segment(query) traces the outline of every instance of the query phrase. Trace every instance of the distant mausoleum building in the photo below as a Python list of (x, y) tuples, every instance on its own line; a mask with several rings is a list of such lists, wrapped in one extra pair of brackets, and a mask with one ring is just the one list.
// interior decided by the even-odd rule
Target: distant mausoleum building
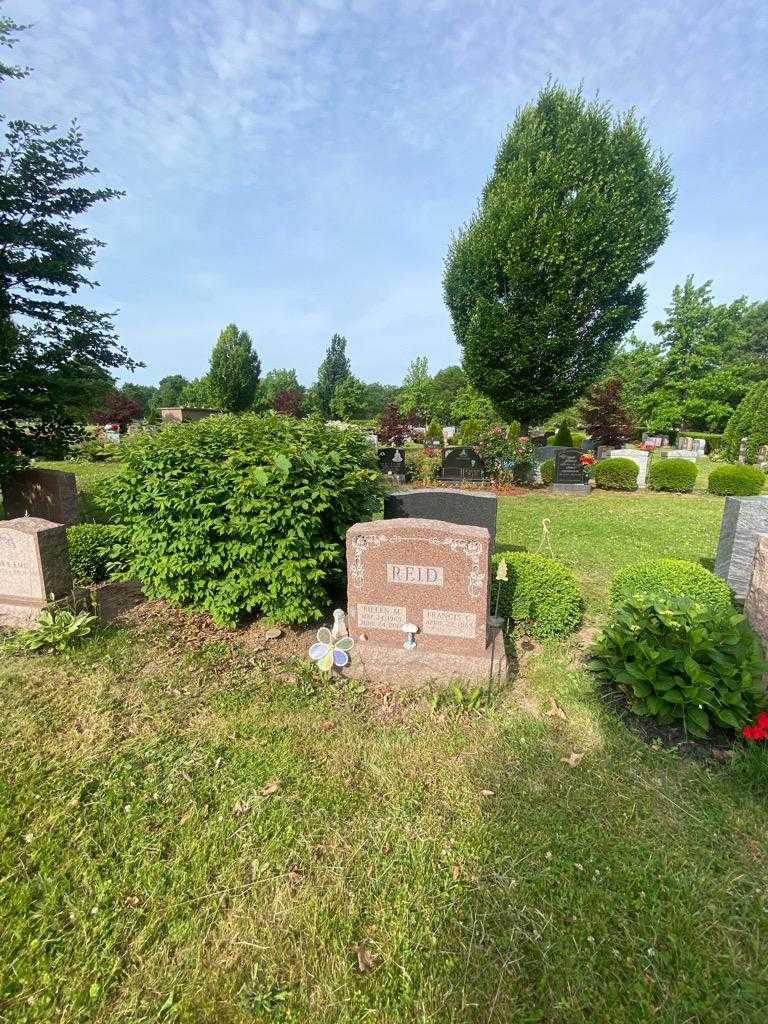
[(191, 422), (198, 421), (212, 415), (218, 414), (221, 410), (216, 409), (202, 408), (174, 407), (165, 407), (160, 409), (161, 420), (164, 422)]

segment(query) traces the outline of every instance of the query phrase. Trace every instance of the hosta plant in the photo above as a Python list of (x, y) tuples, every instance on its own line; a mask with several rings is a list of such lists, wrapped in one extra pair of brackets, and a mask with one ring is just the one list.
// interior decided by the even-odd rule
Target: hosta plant
[(86, 638), (90, 636), (97, 621), (96, 617), (84, 610), (77, 612), (65, 609), (57, 610), (43, 609), (34, 625), (28, 629), (20, 632), (11, 639), (10, 646), (15, 649), (35, 653), (50, 653), (65, 654), (81, 644)]
[(767, 704), (762, 678), (766, 666), (757, 638), (743, 615), (732, 609), (712, 606), (690, 598), (658, 591), (634, 594), (615, 609), (611, 619), (591, 649), (590, 668), (604, 680), (620, 688), (629, 699), (631, 710), (638, 715), (655, 717), (661, 724), (679, 724), (691, 735), (704, 736), (714, 727), (737, 730), (754, 719), (757, 712)]

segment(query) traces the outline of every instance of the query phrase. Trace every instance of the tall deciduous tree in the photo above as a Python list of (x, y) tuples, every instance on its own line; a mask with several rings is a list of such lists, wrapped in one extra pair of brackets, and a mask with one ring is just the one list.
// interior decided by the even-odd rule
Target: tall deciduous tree
[(230, 323), (221, 332), (211, 354), (208, 378), (212, 394), (216, 397), (218, 406), (227, 411), (241, 412), (252, 407), (258, 389), (261, 366), (259, 356), (253, 348), (252, 340), (247, 331), (239, 329), (236, 324)]
[(605, 104), (586, 101), (581, 94), (551, 83), (542, 90), (535, 102), (521, 109), (501, 145), (492, 175), (483, 192), (479, 212), (450, 243), (443, 286), (457, 338), (464, 350), (464, 368), (470, 381), (506, 416), (520, 418), (524, 427), (570, 405), (601, 372), (618, 342), (637, 321), (645, 308), (645, 288), (635, 279), (646, 270), (667, 234), (674, 195), (672, 176), (665, 157), (652, 151), (644, 126), (631, 112), (615, 118)]
[(346, 337), (335, 333), (331, 339), (324, 358), (319, 368), (317, 381), (312, 391), (314, 400), (321, 415), (328, 420), (332, 414), (332, 401), (336, 389), (351, 373), (350, 362), (346, 354)]
[[(95, 311), (71, 299), (83, 287), (97, 284), (90, 276), (100, 242), (90, 236), (76, 219), (96, 204), (122, 194), (111, 188), (89, 188), (82, 180), (97, 171), (88, 164), (83, 138), (75, 123), (64, 135), (57, 135), (54, 128), (16, 119), (6, 124), (4, 142), (0, 150), (0, 477), (17, 466), (16, 450), (25, 456), (54, 454), (75, 434), (77, 421), (84, 421), (96, 397), (112, 384), (110, 369), (136, 366), (117, 340), (112, 314)], [(8, 18), (0, 18), (0, 45), (12, 45), (20, 26)], [(24, 78), (28, 70), (1, 63), (0, 78)]]
[(365, 411), (366, 401), (366, 386), (353, 375), (348, 375), (336, 388), (331, 403), (332, 414), (336, 416), (341, 420), (348, 420), (361, 417)]
[(288, 391), (295, 391), (303, 395), (303, 389), (299, 383), (295, 369), (276, 368), (269, 371), (264, 377), (260, 384), (256, 400), (259, 407), (263, 409), (272, 408), (278, 395)]
[(427, 357), (416, 357), (411, 363), (398, 396), (398, 405), (402, 413), (408, 416), (416, 415), (423, 421), (431, 417), (435, 411), (438, 404), (437, 395), (433, 380), (429, 373)]

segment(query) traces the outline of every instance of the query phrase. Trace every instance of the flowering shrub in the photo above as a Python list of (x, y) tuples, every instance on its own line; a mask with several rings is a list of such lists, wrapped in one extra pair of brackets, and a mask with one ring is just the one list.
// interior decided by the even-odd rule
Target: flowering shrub
[(516, 437), (510, 436), (505, 428), (496, 425), (486, 430), (480, 437), (476, 445), (490, 474), (499, 481), (507, 481), (511, 479), (516, 483), (526, 483), (531, 476), (534, 464), (534, 447), (528, 436)]

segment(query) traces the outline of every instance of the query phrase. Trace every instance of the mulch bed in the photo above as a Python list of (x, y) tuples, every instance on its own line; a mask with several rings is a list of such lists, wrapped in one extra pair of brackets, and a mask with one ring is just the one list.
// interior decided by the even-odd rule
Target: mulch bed
[(508, 484), (496, 484), (492, 482), (467, 484), (460, 481), (435, 481), (433, 482), (413, 482), (402, 485), (403, 489), (430, 489), (439, 488), (458, 489), (470, 491), (490, 491), (498, 495), (507, 496), (517, 496), (534, 493), (541, 489)]
[(723, 730), (715, 729), (705, 738), (690, 737), (679, 725), (662, 725), (650, 716), (637, 716), (630, 709), (628, 698), (618, 689), (607, 684), (602, 684), (599, 689), (600, 696), (607, 707), (616, 714), (633, 734), (649, 745), (657, 743), (668, 749), (673, 749), (683, 756), (705, 761), (714, 760), (722, 763), (730, 761), (735, 755), (733, 735)]
[(197, 650), (213, 642), (222, 642), (233, 645), (240, 645), (256, 653), (263, 653), (275, 658), (284, 659), (296, 656), (305, 657), (310, 646), (315, 641), (318, 625), (307, 627), (279, 626), (281, 636), (272, 638), (265, 635), (276, 626), (261, 620), (248, 621), (234, 629), (218, 626), (207, 613), (176, 607), (161, 599), (151, 599), (142, 603), (123, 616), (123, 621), (133, 624), (142, 632), (161, 627), (173, 639), (174, 645)]

